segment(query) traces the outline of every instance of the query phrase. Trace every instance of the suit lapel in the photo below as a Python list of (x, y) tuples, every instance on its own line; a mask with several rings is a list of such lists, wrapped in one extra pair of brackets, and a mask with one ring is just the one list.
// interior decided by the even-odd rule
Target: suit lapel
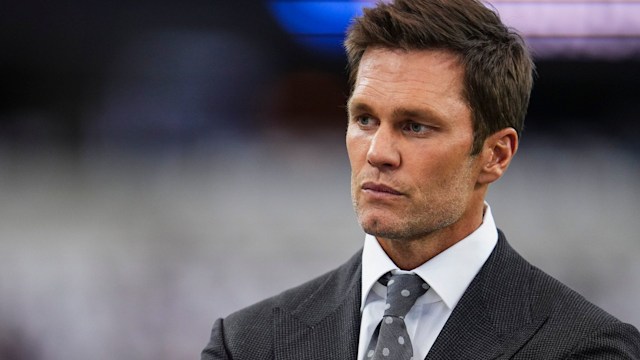
[(471, 285), (452, 313), (426, 357), (427, 360), (444, 359), (491, 359), (500, 354), (501, 340), (497, 333), (490, 316), (484, 304), (478, 299), (477, 286)]
[(508, 244), (503, 234), (499, 232), (498, 244), (455, 308), (431, 349), (426, 359), (484, 359), (509, 358), (528, 341), (545, 322), (546, 318), (531, 318), (531, 300), (529, 283), (531, 274), (531, 265), (519, 256)]
[[(541, 328), (547, 318), (531, 318), (531, 300), (529, 289), (531, 266), (510, 247), (500, 231), (498, 243), (492, 254), (473, 281), (452, 313), (428, 354), (425, 360), (446, 359), (472, 359), (476, 360), (509, 359)], [(300, 305), (293, 309), (282, 307), (274, 309), (274, 359), (280, 360), (341, 359), (356, 359), (357, 353), (360, 321), (361, 271), (361, 251), (344, 265), (329, 274), (326, 281)]]
[(501, 359), (510, 359), (540, 328), (544, 324), (546, 317), (522, 324), (510, 333), (503, 334), (495, 327), (491, 317), (479, 307), (465, 306), (452, 314), (427, 356), (425, 360), (446, 359), (471, 359), (478, 360)]
[(361, 251), (347, 263), (331, 273), (325, 282), (305, 301), (294, 309), (274, 308), (274, 358), (278, 360), (337, 359), (356, 359), (360, 322), (361, 266)]

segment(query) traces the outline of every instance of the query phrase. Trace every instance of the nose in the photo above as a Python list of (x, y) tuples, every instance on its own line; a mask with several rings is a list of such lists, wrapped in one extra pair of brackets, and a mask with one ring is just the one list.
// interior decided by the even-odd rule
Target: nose
[(380, 169), (393, 169), (399, 167), (401, 162), (401, 158), (400, 153), (397, 148), (398, 144), (392, 129), (389, 129), (383, 126), (380, 126), (372, 137), (367, 154), (367, 161), (370, 165)]

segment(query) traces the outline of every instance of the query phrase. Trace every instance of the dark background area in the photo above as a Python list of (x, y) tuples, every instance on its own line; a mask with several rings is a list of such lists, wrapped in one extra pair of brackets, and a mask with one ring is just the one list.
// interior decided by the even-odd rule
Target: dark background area
[[(322, 55), (302, 46), (276, 22), (265, 1), (198, 1), (178, 2), (90, 0), (58, 3), (27, 1), (6, 3), (0, 15), (2, 51), (0, 57), (0, 136), (4, 144), (32, 147), (55, 145), (78, 151), (104, 143), (140, 148), (159, 143), (184, 146), (239, 131), (246, 135), (257, 135), (268, 130), (303, 131), (309, 124), (327, 131), (342, 131), (344, 114), (341, 110), (346, 94), (345, 59), (341, 56)], [(537, 58), (538, 75), (532, 98), (526, 133), (565, 137), (575, 140), (585, 134), (610, 138), (621, 146), (636, 151), (637, 115), (640, 111), (637, 90), (640, 83), (640, 58), (627, 57), (613, 61), (579, 57), (575, 59)], [(200, 118), (190, 118), (188, 110), (176, 111), (175, 118), (152, 120), (143, 110), (154, 107), (156, 101), (173, 101), (172, 110), (191, 105), (183, 91), (193, 91), (197, 84), (181, 83), (175, 78), (188, 71), (188, 61), (195, 61), (194, 70), (209, 69), (189, 76), (212, 82), (192, 96), (206, 97)], [(115, 91), (139, 87), (132, 102), (111, 101)], [(163, 88), (163, 99), (142, 93)], [(214, 58), (212, 51), (219, 55), (220, 61), (211, 61), (211, 68), (200, 63)], [(120, 111), (128, 112), (126, 119), (116, 118)], [(220, 112), (238, 118), (232, 121), (221, 116)], [(236, 45), (252, 49), (244, 54)], [(321, 116), (323, 121), (308, 119)], [(223, 42), (215, 36), (228, 38)]]

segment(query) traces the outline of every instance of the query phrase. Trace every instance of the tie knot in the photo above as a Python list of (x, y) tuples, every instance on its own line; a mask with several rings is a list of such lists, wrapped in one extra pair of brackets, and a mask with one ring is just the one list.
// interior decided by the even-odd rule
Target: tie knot
[(429, 289), (429, 285), (425, 282), (416, 274), (398, 274), (392, 275), (388, 274), (379, 280), (382, 284), (387, 286), (387, 298), (384, 316), (393, 316), (404, 317), (409, 311), (419, 296), (423, 295)]

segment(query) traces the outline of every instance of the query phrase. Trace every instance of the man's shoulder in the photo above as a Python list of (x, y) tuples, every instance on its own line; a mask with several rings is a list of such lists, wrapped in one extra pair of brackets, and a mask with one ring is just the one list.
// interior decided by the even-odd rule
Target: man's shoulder
[(351, 290), (360, 284), (361, 264), (361, 251), (359, 251), (344, 264), (319, 276), (252, 305), (232, 313), (224, 319), (225, 326), (245, 328), (255, 326), (260, 326), (264, 322), (269, 322), (275, 309), (279, 309), (289, 313), (309, 313), (319, 309), (322, 310), (342, 302), (347, 290)]
[[(517, 293), (513, 298), (500, 299), (502, 309), (508, 308), (510, 303), (517, 303), (526, 308), (522, 313), (518, 311), (506, 312), (511, 315), (521, 313), (523, 321), (532, 324), (539, 324), (538, 330), (521, 352), (536, 351), (543, 349), (576, 354), (594, 349), (610, 349), (625, 350), (631, 354), (638, 354), (640, 350), (637, 345), (640, 335), (634, 327), (622, 322), (563, 283), (530, 263), (518, 255), (506, 242), (501, 241), (502, 261), (493, 265), (509, 264), (504, 270), (512, 273), (501, 275), (499, 280), (491, 284), (501, 283), (511, 288), (508, 292)], [(494, 267), (493, 274), (497, 273)]]
[(613, 321), (617, 321), (614, 317), (588, 300), (570, 287), (524, 259), (507, 243), (504, 235), (500, 232), (500, 239), (496, 251), (501, 262), (493, 264), (492, 274), (500, 273), (499, 282), (493, 282), (494, 285), (502, 287), (506, 284), (519, 296), (528, 298), (532, 317), (541, 316), (561, 316), (565, 322), (573, 319), (583, 321), (591, 321), (595, 323)]
[[(342, 326), (346, 329), (358, 328), (359, 320), (357, 310), (361, 288), (361, 250), (343, 265), (309, 281), (233, 313), (225, 318), (216, 320), (213, 328), (210, 342), (202, 353), (202, 359), (226, 359), (233, 358), (272, 359), (274, 351), (278, 351), (277, 345), (278, 341), (286, 343), (292, 337), (300, 341), (298, 337), (308, 335), (310, 330), (318, 327), (333, 328)], [(290, 351), (289, 347), (279, 351)], [(327, 323), (326, 319), (334, 319)]]
[(565, 284), (535, 266), (531, 265), (531, 280), (529, 284), (532, 298), (531, 307), (532, 314), (540, 316), (547, 316), (552, 321), (557, 321), (573, 327), (577, 330), (574, 326), (582, 326), (586, 328), (600, 326), (607, 323), (615, 322), (619, 322), (619, 320), (601, 308), (585, 298), (585, 297)]
[(584, 296), (567, 285), (541, 269), (533, 265), (526, 260), (522, 259), (523, 263), (527, 266), (529, 275), (527, 281), (523, 283), (526, 287), (530, 300), (530, 309), (532, 317), (547, 317), (551, 320), (556, 319), (561, 322), (566, 324), (577, 325), (582, 324), (585, 326), (589, 325), (598, 326), (611, 322), (619, 322), (619, 320), (601, 308), (585, 298)]
[(536, 267), (532, 266), (531, 297), (531, 313), (533, 318), (544, 319), (544, 324), (540, 330), (540, 335), (533, 338), (528, 347), (522, 350), (523, 355), (535, 348), (555, 348), (555, 351), (565, 351), (572, 356), (580, 356), (593, 353), (605, 356), (614, 353), (626, 354), (635, 358), (640, 355), (640, 334), (636, 328), (629, 324), (623, 322), (558, 280)]

